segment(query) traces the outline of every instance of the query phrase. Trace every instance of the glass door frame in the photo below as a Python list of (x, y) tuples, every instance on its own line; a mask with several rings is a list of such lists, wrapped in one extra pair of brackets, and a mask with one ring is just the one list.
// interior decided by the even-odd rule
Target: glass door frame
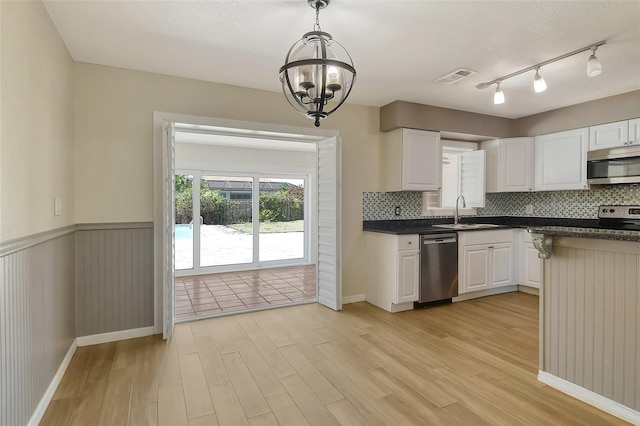
[[(302, 265), (311, 263), (311, 206), (313, 198), (313, 193), (310, 188), (311, 176), (298, 173), (268, 173), (264, 172), (252, 173), (233, 172), (184, 168), (177, 168), (174, 175), (193, 175), (193, 193), (192, 197), (193, 203), (193, 259), (192, 268), (186, 269), (176, 269), (175, 274), (178, 277), (205, 274), (286, 266)], [(252, 192), (253, 262), (210, 266), (201, 266), (201, 258), (200, 253), (201, 249), (200, 202), (200, 183), (202, 176), (212, 176), (249, 177), (253, 179)], [(259, 254), (260, 234), (259, 209), (260, 195), (259, 184), (261, 178), (276, 179), (295, 179), (304, 181), (304, 201), (303, 205), (304, 215), (304, 245), (302, 258), (265, 261), (260, 261)]]

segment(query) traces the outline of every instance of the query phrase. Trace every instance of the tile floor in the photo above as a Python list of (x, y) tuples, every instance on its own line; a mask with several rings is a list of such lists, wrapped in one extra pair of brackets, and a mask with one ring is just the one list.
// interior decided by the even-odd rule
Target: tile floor
[(238, 312), (248, 309), (289, 304), (293, 302), (310, 301), (316, 300), (316, 265), (311, 265), (299, 266), (213, 274), (183, 277), (175, 277), (175, 320), (182, 320), (231, 312)]

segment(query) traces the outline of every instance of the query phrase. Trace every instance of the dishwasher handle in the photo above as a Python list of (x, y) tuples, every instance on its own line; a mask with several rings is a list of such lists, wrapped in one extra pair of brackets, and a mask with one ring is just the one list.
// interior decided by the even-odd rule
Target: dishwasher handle
[(437, 244), (452, 243), (456, 243), (456, 237), (451, 237), (447, 238), (443, 238), (425, 239), (423, 240), (423, 244), (426, 245)]

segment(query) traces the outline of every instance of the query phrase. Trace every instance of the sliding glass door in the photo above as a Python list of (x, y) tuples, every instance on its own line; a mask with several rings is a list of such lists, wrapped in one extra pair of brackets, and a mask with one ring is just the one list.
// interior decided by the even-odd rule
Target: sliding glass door
[(260, 243), (259, 258), (260, 262), (299, 259), (305, 258), (305, 207), (304, 203), (305, 187), (305, 179), (270, 178), (264, 177), (259, 180), (260, 197), (259, 210), (259, 239)]
[(247, 269), (266, 266), (303, 264), (309, 260), (308, 207), (305, 202), (308, 176), (272, 175), (238, 175), (192, 170), (176, 174), (176, 201), (176, 269), (183, 275)]
[(200, 192), (200, 267), (206, 267), (252, 263), (254, 259), (253, 222), (252, 214), (253, 208), (253, 177), (243, 176), (233, 176), (203, 175)]

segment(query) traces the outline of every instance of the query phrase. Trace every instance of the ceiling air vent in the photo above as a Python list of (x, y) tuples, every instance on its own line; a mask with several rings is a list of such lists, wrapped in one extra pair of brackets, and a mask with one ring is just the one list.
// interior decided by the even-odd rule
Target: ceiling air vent
[(476, 73), (477, 72), (467, 69), (461, 68), (454, 71), (436, 80), (436, 81), (446, 85), (450, 85), (459, 81), (467, 77)]

